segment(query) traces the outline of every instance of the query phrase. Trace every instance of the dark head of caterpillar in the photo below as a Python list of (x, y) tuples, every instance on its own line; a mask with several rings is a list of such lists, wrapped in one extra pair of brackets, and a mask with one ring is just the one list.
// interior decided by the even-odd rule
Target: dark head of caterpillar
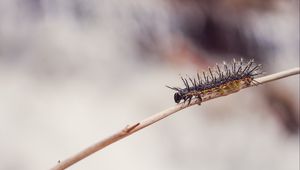
[(177, 91), (176, 93), (175, 91), (174, 98), (175, 103), (180, 103), (181, 100), (184, 100), (186, 95), (184, 94), (182, 89), (180, 88), (173, 87), (167, 86), (166, 87), (171, 89)]
[(183, 98), (183, 95), (181, 93), (177, 92), (174, 94), (174, 99), (175, 103), (179, 103)]
[(185, 86), (184, 88), (165, 86), (171, 89), (176, 91), (174, 95), (174, 99), (175, 103), (180, 103), (182, 99), (185, 103), (187, 100), (189, 105), (193, 97), (194, 98), (198, 98), (200, 104), (202, 101), (202, 97), (208, 94), (215, 93), (225, 94), (229, 91), (235, 91), (240, 89), (242, 84), (245, 86), (249, 86), (253, 84), (255, 85), (260, 84), (253, 79), (262, 73), (262, 67), (260, 64), (256, 64), (253, 59), (245, 63), (243, 60), (237, 61), (235, 59), (229, 64), (223, 63), (223, 68), (217, 64), (214, 68), (208, 68), (208, 72), (202, 72), (201, 78), (198, 72), (197, 77), (193, 79), (189, 77), (185, 78), (181, 77), (182, 80)]

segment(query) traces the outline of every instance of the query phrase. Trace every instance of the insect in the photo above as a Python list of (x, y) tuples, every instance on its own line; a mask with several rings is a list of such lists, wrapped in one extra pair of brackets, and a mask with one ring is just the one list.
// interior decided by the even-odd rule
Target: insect
[(208, 68), (208, 71), (202, 73), (201, 78), (198, 72), (197, 74), (197, 78), (192, 79), (191, 77), (183, 78), (181, 75), (181, 79), (186, 87), (184, 88), (174, 87), (166, 86), (166, 87), (176, 91), (174, 95), (174, 99), (175, 103), (180, 103), (181, 99), (185, 103), (187, 100), (189, 105), (193, 97), (199, 99), (199, 105), (201, 104), (203, 96), (214, 93), (226, 94), (229, 91), (238, 91), (242, 85), (247, 86), (253, 85), (257, 85), (260, 83), (254, 80), (255, 77), (262, 74), (262, 64), (256, 64), (253, 59), (245, 63), (242, 58), (238, 61), (234, 60), (230, 63), (223, 62), (222, 66), (217, 65), (212, 68)]

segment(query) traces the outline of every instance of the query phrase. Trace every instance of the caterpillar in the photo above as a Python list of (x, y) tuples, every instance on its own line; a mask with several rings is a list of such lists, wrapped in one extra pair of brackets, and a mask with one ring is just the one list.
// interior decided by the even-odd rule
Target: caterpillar
[(188, 106), (193, 98), (199, 98), (199, 105), (200, 105), (204, 96), (215, 93), (219, 93), (223, 95), (231, 91), (236, 91), (240, 90), (242, 86), (246, 86), (257, 85), (260, 83), (256, 81), (255, 82), (254, 78), (263, 73), (261, 64), (256, 64), (253, 59), (246, 62), (243, 61), (243, 57), (238, 61), (234, 60), (228, 64), (225, 62), (223, 62), (223, 68), (217, 64), (212, 68), (208, 68), (208, 71), (202, 72), (202, 76), (199, 75), (199, 71), (197, 74), (197, 79), (195, 78), (193, 79), (187, 76), (187, 78), (180, 77), (183, 82), (186, 88), (173, 87), (167, 86), (166, 87), (176, 91), (174, 95), (174, 99), (175, 103), (180, 103), (182, 99), (184, 102), (188, 101)]

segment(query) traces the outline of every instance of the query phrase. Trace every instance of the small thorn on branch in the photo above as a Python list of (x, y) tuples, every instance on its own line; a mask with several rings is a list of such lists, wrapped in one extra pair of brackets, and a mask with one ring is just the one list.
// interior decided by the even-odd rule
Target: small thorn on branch
[(134, 129), (139, 125), (141, 124), (139, 123), (135, 123), (137, 124), (131, 125), (133, 126), (127, 125), (123, 131), (126, 133), (128, 133), (132, 131)]

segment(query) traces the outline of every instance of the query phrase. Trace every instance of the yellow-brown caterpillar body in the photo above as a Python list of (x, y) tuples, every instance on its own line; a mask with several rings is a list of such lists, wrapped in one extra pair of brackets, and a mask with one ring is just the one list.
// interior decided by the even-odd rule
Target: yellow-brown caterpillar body
[(198, 98), (200, 103), (201, 103), (203, 96), (208, 95), (215, 93), (220, 93), (221, 95), (225, 95), (229, 92), (241, 90), (242, 86), (250, 86), (251, 84), (255, 84), (259, 83), (253, 79), (257, 76), (262, 74), (262, 65), (255, 63), (253, 59), (245, 63), (243, 60), (237, 61), (235, 59), (229, 64), (223, 63), (223, 67), (220, 67), (217, 63), (214, 68), (208, 68), (208, 72), (202, 72), (203, 75), (200, 77), (199, 73), (197, 73), (197, 79), (195, 78), (193, 79), (189, 77), (185, 78), (181, 77), (182, 80), (186, 88), (171, 87), (165, 86), (177, 92), (174, 95), (174, 100), (177, 104), (182, 100), (189, 103), (191, 102), (192, 98)]

